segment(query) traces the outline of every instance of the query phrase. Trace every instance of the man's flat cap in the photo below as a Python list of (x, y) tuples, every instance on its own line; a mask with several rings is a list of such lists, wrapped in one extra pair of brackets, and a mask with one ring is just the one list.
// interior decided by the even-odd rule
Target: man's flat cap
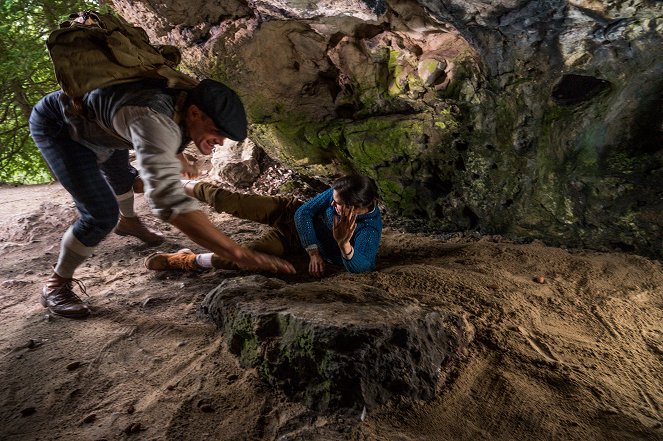
[(231, 89), (222, 83), (211, 79), (204, 79), (196, 87), (189, 91), (188, 102), (196, 105), (213, 120), (215, 124), (223, 136), (235, 141), (243, 141), (247, 135), (247, 121), (244, 107), (238, 95)]

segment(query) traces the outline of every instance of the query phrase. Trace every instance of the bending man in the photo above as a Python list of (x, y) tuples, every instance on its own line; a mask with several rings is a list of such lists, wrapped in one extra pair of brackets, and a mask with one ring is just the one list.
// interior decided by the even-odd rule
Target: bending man
[(291, 264), (279, 258), (242, 247), (216, 229), (196, 206), (196, 202), (185, 194), (180, 183), (181, 163), (178, 156), (189, 142), (193, 141), (201, 153), (207, 155), (227, 138), (241, 142), (246, 136), (246, 115), (239, 97), (224, 84), (211, 80), (205, 80), (188, 92), (167, 89), (161, 81), (143, 80), (136, 82), (98, 89), (84, 95), (82, 111), (72, 111), (70, 100), (60, 91), (47, 95), (34, 107), (30, 120), (30, 128), (33, 139), (58, 180), (72, 196), (79, 213), (79, 219), (68, 229), (63, 238), (57, 263), (41, 294), (41, 303), (53, 313), (72, 318), (84, 318), (90, 314), (88, 306), (73, 292), (74, 272), (108, 233), (116, 226), (123, 200), (115, 195), (130, 191), (135, 178), (128, 163), (127, 149), (134, 148), (145, 186), (145, 194), (154, 213), (179, 229), (195, 242), (243, 268), (293, 273), (294, 269)]

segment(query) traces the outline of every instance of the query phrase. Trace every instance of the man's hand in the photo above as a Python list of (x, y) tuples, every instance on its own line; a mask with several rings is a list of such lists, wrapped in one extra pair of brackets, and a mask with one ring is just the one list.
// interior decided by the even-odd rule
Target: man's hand
[(309, 268), (309, 272), (312, 276), (320, 278), (324, 275), (325, 263), (319, 253), (319, 250), (313, 249), (308, 252), (310, 257)]
[(248, 270), (257, 270), (268, 271), (276, 273), (287, 273), (291, 274), (295, 273), (294, 267), (288, 262), (278, 257), (255, 251), (241, 247), (239, 251), (235, 253), (235, 262), (240, 268)]
[(182, 176), (188, 179), (194, 179), (200, 176), (200, 172), (198, 168), (195, 163), (196, 162), (191, 162), (185, 157), (183, 153), (176, 155), (180, 161), (182, 166), (181, 171)]
[(339, 246), (339, 247), (344, 254), (349, 254), (345, 251), (351, 250), (350, 241), (356, 229), (356, 215), (354, 207), (344, 208), (340, 216), (334, 214), (333, 219), (333, 236)]

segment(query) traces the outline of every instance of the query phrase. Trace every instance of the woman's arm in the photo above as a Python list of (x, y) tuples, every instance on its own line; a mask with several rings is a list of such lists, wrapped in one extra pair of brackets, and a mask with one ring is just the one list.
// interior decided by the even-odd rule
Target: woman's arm
[(358, 227), (354, 240), (354, 244), (349, 255), (342, 252), (343, 258), (343, 264), (348, 272), (359, 273), (375, 270), (376, 258), (380, 243), (382, 232), (371, 226)]

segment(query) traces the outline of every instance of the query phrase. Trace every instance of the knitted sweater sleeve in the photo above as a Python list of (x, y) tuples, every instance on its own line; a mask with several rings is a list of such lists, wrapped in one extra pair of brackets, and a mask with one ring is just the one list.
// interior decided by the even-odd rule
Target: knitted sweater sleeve
[(308, 250), (315, 248), (319, 248), (320, 242), (316, 235), (314, 224), (314, 217), (324, 212), (331, 202), (333, 195), (333, 190), (331, 188), (309, 200), (297, 209), (294, 219), (297, 231), (299, 235), (302, 246)]
[(376, 262), (376, 258), (381, 238), (381, 230), (371, 225), (367, 225), (355, 232), (353, 245), (354, 251), (351, 259), (347, 259), (343, 258), (343, 264), (348, 272), (359, 273), (371, 271), (375, 269)]

